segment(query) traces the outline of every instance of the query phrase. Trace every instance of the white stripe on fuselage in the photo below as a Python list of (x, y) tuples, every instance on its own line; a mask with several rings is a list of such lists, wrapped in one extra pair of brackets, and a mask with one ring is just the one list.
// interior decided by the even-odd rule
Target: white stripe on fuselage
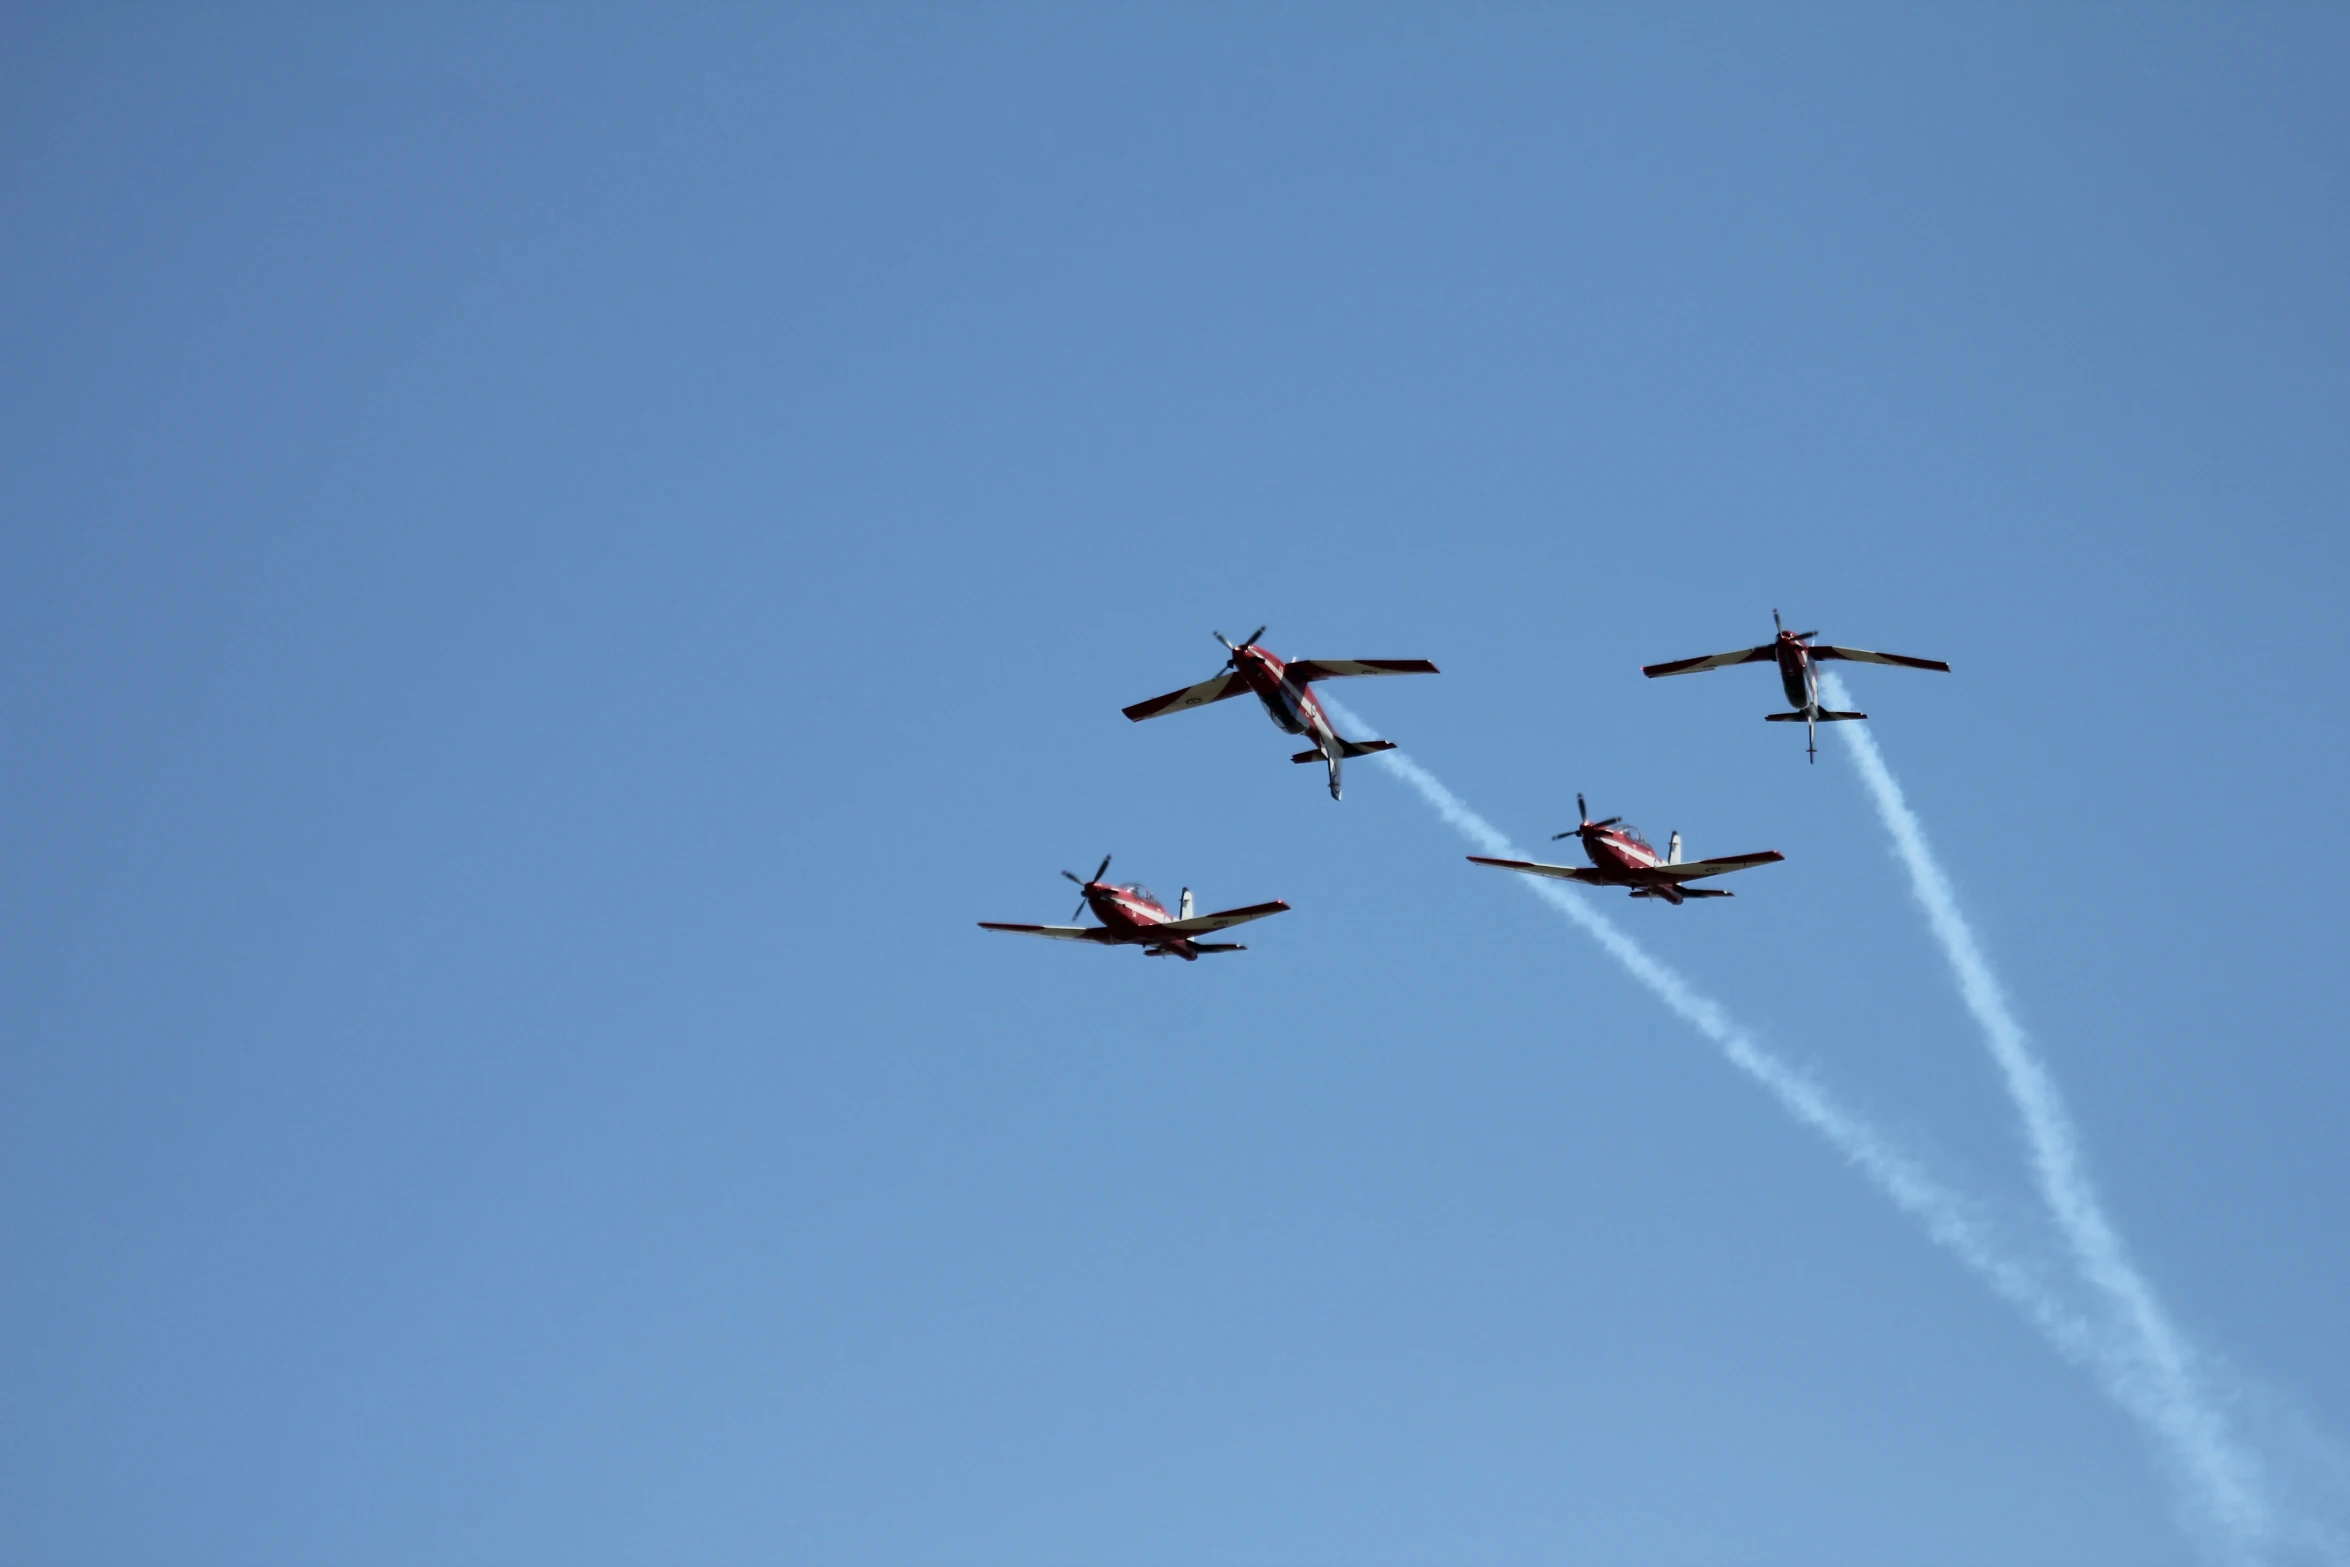
[(1305, 686), (1287, 679), (1287, 665), (1260, 654), (1256, 662), (1259, 670), (1272, 678), (1280, 710), (1274, 714), (1277, 721), (1284, 712), (1293, 731), (1313, 739), (1326, 756), (1337, 749), (1334, 727)]
[(1327, 753), (1334, 748), (1335, 735), (1334, 728), (1305, 688), (1291, 685), (1284, 677), (1282, 691), (1291, 697), (1292, 710), (1298, 717), (1303, 731), (1316, 741), (1318, 746)]
[(1592, 854), (1594, 864), (1603, 869), (1641, 869), (1654, 868), (1665, 863), (1652, 849), (1646, 849), (1625, 840), (1612, 837), (1601, 837), (1600, 844), (1618, 864), (1612, 865), (1603, 864), (1600, 854)]
[[(1106, 902), (1135, 925), (1145, 928), (1168, 922), (1164, 910), (1111, 891), (1102, 895)], [(1105, 925), (1112, 923), (1105, 913), (1103, 917)]]

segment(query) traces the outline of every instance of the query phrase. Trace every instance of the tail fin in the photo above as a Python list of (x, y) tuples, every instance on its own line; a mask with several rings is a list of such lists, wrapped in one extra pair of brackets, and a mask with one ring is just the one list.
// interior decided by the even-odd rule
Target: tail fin
[(1293, 763), (1302, 764), (1325, 760), (1329, 768), (1329, 786), (1333, 799), (1341, 798), (1341, 762), (1345, 756), (1362, 754), (1366, 751), (1392, 748), (1392, 742), (1373, 742), (1359, 747), (1352, 743), (1340, 739), (1338, 755), (1326, 755), (1321, 749), (1303, 751), (1292, 756)]

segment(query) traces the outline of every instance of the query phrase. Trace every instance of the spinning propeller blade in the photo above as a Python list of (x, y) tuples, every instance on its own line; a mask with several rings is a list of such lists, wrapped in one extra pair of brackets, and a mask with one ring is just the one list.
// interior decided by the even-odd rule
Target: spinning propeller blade
[(1594, 822), (1588, 818), (1588, 808), (1584, 795), (1579, 792), (1577, 798), (1579, 816), (1581, 820), (1577, 828), (1554, 835), (1553, 841), (1614, 825), (1622, 820), (1621, 815)]
[(1106, 854), (1090, 880), (1080, 878), (1074, 873), (1064, 870), (1060, 874), (1081, 887), (1081, 900), (1073, 914), (1072, 919), (1082, 914), (1087, 906), (1087, 899), (1084, 893), (1101, 880), (1111, 860), (1111, 855)]
[(1233, 656), (1227, 660), (1227, 668), (1237, 668), (1237, 654), (1244, 648), (1252, 647), (1267, 627), (1262, 626), (1237, 645), (1222, 636), (1221, 631), (1214, 633), (1217, 639)]

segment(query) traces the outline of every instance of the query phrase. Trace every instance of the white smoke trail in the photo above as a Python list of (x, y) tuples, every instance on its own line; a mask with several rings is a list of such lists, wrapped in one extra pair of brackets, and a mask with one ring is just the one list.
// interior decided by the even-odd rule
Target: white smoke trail
[[(1729, 1062), (1764, 1088), (1795, 1120), (1819, 1135), (1870, 1179), (1882, 1193), (2021, 1313), (2067, 1358), (2088, 1366), (2098, 1362), (2103, 1350), (2091, 1325), (2065, 1303), (2034, 1268), (1999, 1242), (1974, 1204), (1935, 1178), (1921, 1164), (1799, 1069), (1766, 1049), (1718, 1003), (1704, 995), (1583, 900), (1546, 878), (1516, 876), (1529, 892), (1577, 925), (1671, 1011), (1718, 1047)], [(1527, 858), (1507, 838), (1423, 768), (1398, 751), (1377, 753), (1379, 763), (1410, 786), (1444, 821), (1490, 857)], [(1364, 721), (1324, 694), (1320, 702), (1351, 733), (1367, 735)]]
[[(2031, 1048), (1912, 812), (1865, 725), (1842, 725), (1863, 780), (1970, 1012), (1978, 1023), (2024, 1131), (2035, 1183), (2084, 1277), (2108, 1302), (2128, 1343), (2110, 1368), (2115, 1395), (2145, 1422), (2182, 1473), (2227, 1550), (2239, 1560), (2258, 1560), (2275, 1536), (2275, 1518), (2260, 1463), (2227, 1426), (2191, 1347), (2135, 1264), (2100, 1201), (2085, 1166), (2081, 1142), (2053, 1078)], [(1831, 673), (1822, 682), (1822, 695), (1837, 708), (1851, 701), (1841, 682)]]

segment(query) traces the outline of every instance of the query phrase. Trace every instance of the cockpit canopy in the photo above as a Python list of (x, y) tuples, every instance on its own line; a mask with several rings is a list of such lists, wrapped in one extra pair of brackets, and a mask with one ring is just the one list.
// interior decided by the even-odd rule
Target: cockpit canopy
[(1161, 901), (1145, 885), (1137, 882), (1122, 884), (1108, 884), (1115, 890), (1155, 904)]

